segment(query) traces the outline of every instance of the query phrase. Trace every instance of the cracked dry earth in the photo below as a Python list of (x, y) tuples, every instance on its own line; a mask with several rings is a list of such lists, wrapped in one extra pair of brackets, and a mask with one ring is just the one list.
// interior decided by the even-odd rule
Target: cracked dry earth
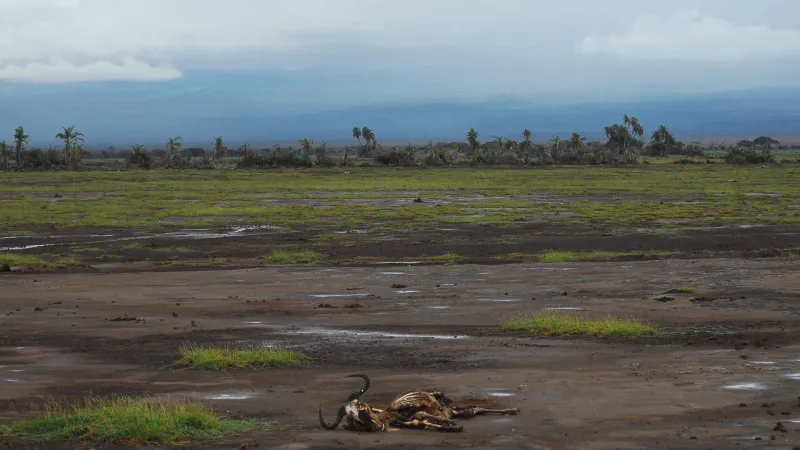
[[(623, 449), (790, 448), (800, 445), (800, 275), (800, 261), (774, 258), (746, 260), (726, 259), (671, 260), (603, 263), (305, 268), (271, 268), (143, 273), (8, 274), (0, 276), (0, 424), (18, 420), (47, 397), (74, 401), (87, 394), (143, 394), (198, 398), (231, 416), (258, 417), (277, 422), (277, 428), (223, 440), (190, 444), (182, 448), (237, 449), (245, 440), (270, 449), (376, 448), (399, 449)], [(458, 402), (521, 408), (519, 416), (483, 416), (461, 421), (466, 430), (459, 434), (412, 430), (367, 434), (321, 430), (315, 414), (320, 403), (329, 419), (360, 382), (342, 377), (354, 372), (368, 372), (374, 384), (364, 399), (379, 407), (403, 389), (442, 389)], [(634, 339), (544, 338), (498, 332), (497, 326), (504, 315), (552, 308), (638, 317), (664, 329), (660, 336)], [(253, 342), (297, 348), (313, 358), (312, 364), (299, 368), (215, 373), (164, 369), (186, 342)], [(25, 444), (6, 442), (4, 448), (75, 449), (77, 443)], [(665, 294), (681, 285), (703, 290), (702, 295)], [(97, 449), (126, 448), (109, 444), (93, 445)]]

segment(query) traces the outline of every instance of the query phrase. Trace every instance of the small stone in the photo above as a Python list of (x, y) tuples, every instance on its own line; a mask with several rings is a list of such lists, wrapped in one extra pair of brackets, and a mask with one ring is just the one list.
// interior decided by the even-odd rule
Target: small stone
[(789, 432), (785, 425), (782, 424), (782, 422), (777, 422), (775, 426), (773, 427), (773, 431), (779, 431), (783, 433)]

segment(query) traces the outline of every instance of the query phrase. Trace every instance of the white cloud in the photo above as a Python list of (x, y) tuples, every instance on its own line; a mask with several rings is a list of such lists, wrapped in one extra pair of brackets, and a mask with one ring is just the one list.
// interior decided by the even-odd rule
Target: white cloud
[(652, 14), (640, 16), (625, 32), (588, 36), (581, 43), (577, 50), (587, 54), (611, 54), (625, 58), (640, 59), (655, 59), (718, 62), (730, 62), (750, 59), (800, 56), (800, 29), (774, 29), (764, 25), (744, 24), (736, 24), (692, 10), (681, 10), (670, 16), (663, 16)]
[[(603, 0), (563, 0), (541, 3), (530, 0), (287, 0), (0, 0), (0, 79), (28, 83), (55, 83), (101, 80), (165, 81), (192, 69), (240, 69), (297, 70), (299, 79), (310, 73), (329, 75), (329, 86), (317, 86), (322, 96), (337, 90), (344, 95), (341, 78), (351, 76), (374, 86), (375, 92), (399, 96), (519, 93), (523, 92), (607, 88), (630, 89), (631, 80), (654, 84), (668, 82), (696, 83), (697, 66), (669, 72), (640, 69), (636, 61), (609, 61), (603, 54), (627, 56), (658, 52), (662, 58), (686, 58), (704, 61), (797, 54), (798, 30), (774, 31), (780, 23), (791, 25), (800, 8), (798, 0)], [(644, 12), (666, 12), (689, 5), (707, 10), (713, 18), (683, 13), (663, 20), (658, 16), (637, 17)], [(618, 36), (597, 34), (609, 29), (621, 30), (632, 27)], [(789, 77), (786, 67), (769, 67), (770, 71)], [(706, 70), (707, 77), (715, 83), (720, 74)], [(755, 22), (769, 24), (770, 28), (737, 24)]]
[(0, 68), (0, 80), (19, 82), (54, 84), (58, 83), (123, 80), (132, 81), (163, 81), (177, 78), (181, 76), (181, 72), (171, 67), (163, 65), (157, 66), (130, 59), (121, 64), (105, 61), (96, 62), (83, 65), (77, 65), (64, 61), (60, 61), (47, 64), (41, 63), (31, 63), (23, 65), (8, 65)]

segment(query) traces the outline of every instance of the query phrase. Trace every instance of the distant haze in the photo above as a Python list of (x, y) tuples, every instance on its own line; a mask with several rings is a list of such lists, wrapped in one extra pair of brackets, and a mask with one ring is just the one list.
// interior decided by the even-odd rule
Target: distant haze
[(48, 145), (61, 126), (74, 125), (86, 134), (87, 145), (161, 144), (170, 136), (181, 135), (187, 143), (210, 143), (217, 134), (233, 141), (295, 141), (306, 135), (318, 141), (347, 142), (352, 126), (371, 126), (381, 141), (461, 140), (469, 127), (476, 127), (485, 141), (495, 135), (517, 138), (522, 128), (531, 128), (537, 141), (576, 130), (593, 138), (625, 113), (635, 115), (649, 128), (665, 123), (681, 138), (749, 137), (758, 134), (793, 136), (800, 134), (798, 93), (800, 89), (800, 3), (795, 0), (562, 0), (554, 3), (525, 0), (225, 0), (3, 0), (0, 7), (0, 139), (10, 139), (14, 127), (24, 125), (33, 145)]

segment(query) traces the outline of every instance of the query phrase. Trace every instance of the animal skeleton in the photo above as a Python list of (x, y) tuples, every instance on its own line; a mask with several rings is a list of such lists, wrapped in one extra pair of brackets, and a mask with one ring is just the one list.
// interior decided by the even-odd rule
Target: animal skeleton
[(471, 418), (478, 415), (489, 414), (518, 414), (520, 409), (488, 409), (475, 406), (458, 407), (453, 404), (452, 400), (439, 391), (411, 391), (402, 393), (396, 396), (385, 410), (374, 408), (359, 399), (369, 388), (371, 384), (368, 376), (364, 374), (353, 374), (346, 377), (358, 377), (365, 381), (364, 387), (351, 393), (348, 397), (349, 403), (341, 407), (333, 424), (329, 425), (323, 420), (321, 404), (319, 410), (319, 420), (322, 427), (332, 431), (346, 418), (343, 428), (351, 431), (374, 432), (389, 431), (390, 428), (414, 428), (456, 432), (463, 431), (463, 427), (453, 422), (454, 418)]

